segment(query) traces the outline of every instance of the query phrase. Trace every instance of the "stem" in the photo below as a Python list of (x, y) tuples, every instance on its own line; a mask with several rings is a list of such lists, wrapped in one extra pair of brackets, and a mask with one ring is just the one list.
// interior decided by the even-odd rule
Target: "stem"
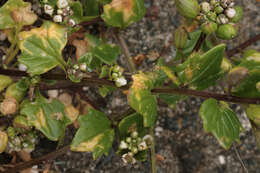
[(227, 56), (230, 57), (231, 57), (236, 54), (240, 52), (244, 49), (260, 40), (260, 34), (259, 34), (255, 36), (246, 41), (238, 46), (226, 52)]
[(6, 59), (4, 60), (4, 64), (7, 65), (11, 62), (19, 51), (19, 48), (17, 44), (18, 40), (18, 35), (22, 28), (22, 25), (20, 24), (19, 23), (15, 29), (15, 34), (14, 39), (11, 46), (8, 51)]
[(135, 64), (133, 63), (129, 50), (125, 41), (121, 36), (119, 31), (114, 31), (114, 35), (116, 39), (119, 44), (120, 47), (123, 52), (123, 54), (124, 54), (127, 61), (127, 65), (130, 72), (134, 73), (136, 70)]
[(155, 145), (155, 141), (153, 129), (151, 126), (150, 130), (150, 134), (152, 137), (153, 138), (150, 150), (151, 150), (151, 172), (153, 173), (157, 173), (157, 169), (156, 158)]
[(200, 48), (202, 44), (206, 38), (206, 34), (202, 33), (201, 34), (195, 46), (192, 51), (193, 52), (197, 51), (196, 52), (200, 49)]
[(57, 157), (69, 151), (70, 147), (69, 145), (67, 146), (66, 146), (58, 150), (56, 150), (48, 154), (38, 158), (33, 159), (29, 161), (16, 164), (13, 168), (8, 168), (10, 169), (0, 172), (3, 173), (15, 173), (25, 169), (28, 168), (32, 167), (33, 165), (37, 165), (45, 161), (48, 161)]
[[(120, 88), (116, 87), (114, 83), (108, 80), (104, 79), (100, 79), (93, 77), (84, 77), (81, 83), (74, 83), (67, 79), (65, 75), (64, 74), (50, 73), (51, 72), (41, 75), (42, 79), (54, 80), (58, 80), (59, 82), (58, 83), (54, 85), (50, 85), (42, 84), (40, 85), (40, 89), (44, 90), (59, 89), (78, 89), (79, 87), (88, 86), (101, 86), (105, 85), (114, 87), (120, 90), (127, 90), (130, 88), (130, 84)], [(219, 94), (211, 92), (203, 91), (199, 91), (190, 89), (182, 88), (173, 88), (165, 87), (163, 88), (156, 88), (152, 90), (152, 93), (157, 94), (157, 93), (176, 94), (189, 96), (193, 96), (205, 98), (213, 98), (217, 100), (225, 101), (229, 102), (247, 104), (260, 104), (260, 98), (247, 98), (234, 96), (226, 94)], [(2, 68), (0, 68), (0, 74), (16, 77), (21, 77), (25, 76), (29, 77), (29, 75), (25, 72), (17, 70), (6, 70)]]

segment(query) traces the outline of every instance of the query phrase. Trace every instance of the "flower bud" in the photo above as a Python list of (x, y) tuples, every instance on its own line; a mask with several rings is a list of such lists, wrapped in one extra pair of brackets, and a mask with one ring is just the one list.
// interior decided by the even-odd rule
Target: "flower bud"
[(124, 141), (121, 141), (120, 144), (119, 149), (124, 150), (122, 149), (127, 149), (128, 148), (128, 144)]
[(133, 138), (137, 138), (138, 137), (138, 133), (139, 132), (135, 131), (131, 133), (131, 137)]
[(216, 6), (214, 10), (217, 14), (221, 14), (224, 10), (221, 6)]
[(208, 12), (210, 13), (207, 13), (207, 18), (212, 21), (215, 22), (217, 18), (217, 17), (216, 13), (212, 12)]
[(143, 137), (143, 141), (145, 141), (147, 145), (151, 146), (149, 145), (151, 145), (153, 141), (153, 137), (150, 135), (146, 135)]
[(137, 147), (132, 147), (131, 152), (134, 152), (132, 153), (137, 154), (138, 152), (138, 151)]
[(68, 6), (68, 1), (66, 0), (58, 0), (57, 3), (57, 7), (61, 9), (62, 8), (64, 8)]
[(11, 115), (15, 113), (16, 113), (18, 107), (18, 103), (17, 103), (16, 99), (15, 99), (11, 97), (4, 99), (2, 103), (1, 102), (0, 110), (3, 115)]
[(174, 41), (175, 47), (179, 49), (183, 49), (188, 39), (188, 35), (186, 31), (181, 27), (179, 27), (175, 32), (174, 37)]
[(202, 32), (208, 35), (215, 32), (216, 31), (218, 26), (217, 25), (215, 22), (206, 22), (202, 24), (201, 27)]
[(61, 23), (62, 21), (62, 16), (60, 15), (55, 15), (54, 14), (53, 21), (57, 23)]
[(18, 66), (18, 69), (21, 71), (26, 71), (27, 70), (27, 66), (23, 64), (20, 63)]
[(228, 74), (227, 78), (227, 82), (229, 86), (234, 86), (238, 85), (241, 81), (247, 77), (249, 73), (249, 70), (247, 68), (243, 67), (236, 67), (232, 69)]
[(225, 25), (220, 25), (217, 30), (217, 32), (216, 32), (218, 37), (222, 39), (227, 40), (234, 38), (237, 34), (237, 30), (233, 24), (223, 24)]
[(5, 149), (7, 145), (8, 139), (8, 137), (6, 133), (1, 131), (0, 132), (0, 153), (2, 153)]
[(175, 3), (178, 10), (182, 15), (188, 18), (196, 18), (200, 11), (200, 7), (197, 1), (198, 0), (175, 0)]
[(127, 80), (123, 77), (120, 77), (116, 79), (115, 82), (116, 86), (119, 87), (123, 86), (127, 84)]
[(236, 10), (233, 8), (229, 8), (225, 10), (225, 13), (228, 18), (232, 18), (235, 17), (236, 13)]
[(131, 143), (132, 140), (131, 137), (127, 137), (126, 140), (127, 143)]
[(207, 13), (211, 10), (210, 4), (207, 2), (202, 2), (200, 5), (200, 9), (201, 7), (202, 12)]
[(138, 145), (138, 149), (141, 151), (146, 150), (148, 148), (146, 142), (144, 141), (142, 142)]
[(230, 21), (229, 20), (224, 14), (220, 14), (217, 18), (217, 23), (220, 24), (226, 24)]
[(52, 16), (54, 11), (53, 7), (49, 5), (45, 4), (44, 7), (44, 12), (49, 15)]
[(235, 16), (231, 19), (232, 22), (237, 23), (243, 16), (243, 8), (240, 6), (235, 6), (234, 9), (236, 12)]
[(260, 106), (258, 105), (249, 105), (246, 109), (246, 113), (249, 119), (253, 121), (257, 126), (260, 126)]
[(11, 78), (8, 76), (4, 75), (0, 75), (0, 92), (8, 86), (13, 82)]

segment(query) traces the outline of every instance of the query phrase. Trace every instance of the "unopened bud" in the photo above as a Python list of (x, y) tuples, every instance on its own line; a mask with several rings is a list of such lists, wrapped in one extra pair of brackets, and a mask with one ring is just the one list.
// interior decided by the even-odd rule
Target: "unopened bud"
[(216, 31), (218, 27), (216, 23), (214, 22), (206, 22), (202, 24), (201, 27), (202, 32), (208, 35), (215, 32)]
[(197, 1), (198, 0), (175, 0), (175, 3), (179, 12), (184, 16), (188, 18), (196, 18), (200, 11), (200, 7)]
[(64, 8), (68, 6), (68, 1), (66, 0), (58, 0), (57, 3), (58, 8), (61, 8), (59, 9)]
[(201, 9), (204, 13), (208, 13), (211, 9), (210, 4), (207, 2), (202, 2), (200, 5)]
[(150, 135), (146, 135), (143, 137), (143, 141), (145, 141), (147, 145), (151, 145), (153, 141), (153, 137)]
[(56, 15), (53, 17), (53, 21), (57, 23), (61, 23), (62, 21), (62, 16), (60, 15)]
[(216, 6), (215, 8), (215, 12), (218, 14), (220, 14), (225, 10), (220, 6)]
[(216, 32), (218, 37), (222, 39), (227, 40), (234, 38), (237, 34), (237, 30), (238, 30), (236, 26), (232, 24), (223, 24), (225, 25), (220, 25), (217, 30), (217, 32)]
[(175, 31), (174, 36), (174, 41), (175, 47), (179, 49), (183, 49), (188, 39), (188, 35), (186, 31), (185, 32), (184, 28), (180, 27)]
[(119, 148), (123, 150), (123, 149), (127, 149), (128, 147), (128, 145), (125, 141), (121, 141)]
[(54, 11), (53, 7), (49, 5), (45, 4), (44, 7), (44, 12), (49, 15), (52, 16)]
[(131, 133), (131, 137), (133, 138), (137, 138), (138, 137), (138, 133), (139, 132), (135, 131)]
[(229, 21), (227, 17), (223, 14), (220, 14), (217, 18), (217, 23), (220, 24), (227, 24)]

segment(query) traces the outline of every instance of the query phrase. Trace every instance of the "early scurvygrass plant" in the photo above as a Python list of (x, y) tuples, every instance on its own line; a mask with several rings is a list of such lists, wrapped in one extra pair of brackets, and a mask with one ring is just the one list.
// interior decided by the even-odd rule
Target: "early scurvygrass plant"
[[(133, 64), (125, 42), (120, 35), (120, 30), (124, 29), (133, 23), (139, 21), (144, 17), (146, 10), (143, 0), (84, 0), (80, 1), (60, 0), (43, 0), (39, 2), (45, 17), (37, 16), (31, 9), (31, 4), (22, 0), (8, 0), (0, 9), (0, 29), (6, 33), (11, 44), (0, 69), (1, 115), (0, 120), (5, 118), (9, 119), (8, 124), (1, 124), (0, 135), (0, 152), (32, 152), (37, 144), (37, 139), (42, 134), (51, 141), (58, 141), (61, 146), (67, 127), (73, 125), (78, 129), (71, 144), (70, 149), (77, 152), (93, 152), (94, 160), (104, 154), (108, 155), (114, 141), (119, 140), (119, 148), (117, 154), (121, 155), (124, 162), (133, 164), (137, 161), (145, 161), (150, 150), (152, 161), (152, 172), (156, 173), (153, 129), (157, 119), (157, 100), (160, 99), (173, 107), (176, 103), (185, 99), (190, 95), (208, 98), (201, 106), (199, 114), (202, 119), (205, 131), (212, 133), (225, 149), (229, 149), (234, 141), (239, 141), (239, 135), (242, 129), (241, 123), (227, 101), (243, 104), (256, 136), (256, 141), (260, 146), (260, 53), (255, 50), (245, 51), (243, 57), (233, 62), (225, 58), (226, 45), (219, 41), (224, 40), (229, 40), (237, 36), (239, 21), (242, 17), (244, 11), (231, 0), (212, 0), (199, 3), (195, 0), (175, 0), (176, 7), (184, 19), (183, 23), (174, 33), (174, 45), (178, 52), (168, 65), (159, 59), (157, 65), (148, 71), (136, 71), (132, 68), (132, 73), (117, 64), (119, 53), (124, 53), (129, 64)], [(129, 106), (135, 111), (118, 118), (113, 118), (105, 113), (103, 108), (98, 107), (87, 99), (92, 108), (87, 108), (84, 100), (84, 96), (76, 94), (77, 101), (72, 101), (72, 96), (66, 93), (61, 94), (56, 90), (48, 92), (49, 98), (44, 97), (44, 90), (64, 88), (75, 91), (82, 87), (86, 91), (85, 85), (98, 85), (100, 96), (105, 97), (111, 92), (118, 89), (124, 92), (127, 96)], [(222, 89), (228, 94), (220, 95), (203, 91), (211, 86), (218, 85), (218, 80), (224, 81), (225, 85)], [(96, 23), (103, 27), (97, 35), (90, 34), (83, 26)], [(64, 47), (69, 45), (76, 47), (76, 53), (65, 58), (63, 53)], [(120, 45), (113, 44), (107, 38), (110, 31)], [(43, 23), (38, 27), (33, 25), (37, 19)], [(26, 71), (27, 75), (21, 71), (13, 70), (15, 66)], [(22, 73), (12, 80), (15, 73)]]

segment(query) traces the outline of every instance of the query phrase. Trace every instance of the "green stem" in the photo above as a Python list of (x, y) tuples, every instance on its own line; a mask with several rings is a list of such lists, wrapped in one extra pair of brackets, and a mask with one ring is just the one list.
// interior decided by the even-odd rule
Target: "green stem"
[(155, 145), (155, 141), (153, 129), (151, 126), (150, 131), (150, 135), (152, 136), (153, 140), (152, 139), (151, 150), (150, 148), (151, 152), (151, 172), (153, 173), (157, 173), (157, 169), (156, 158)]
[(7, 56), (4, 62), (5, 65), (7, 65), (12, 61), (19, 51), (19, 47), (18, 47), (17, 43), (19, 39), (18, 40), (18, 35), (22, 28), (22, 25), (20, 24), (19, 23), (15, 29), (15, 34), (13, 42), (12, 42), (11, 46), (8, 51)]

